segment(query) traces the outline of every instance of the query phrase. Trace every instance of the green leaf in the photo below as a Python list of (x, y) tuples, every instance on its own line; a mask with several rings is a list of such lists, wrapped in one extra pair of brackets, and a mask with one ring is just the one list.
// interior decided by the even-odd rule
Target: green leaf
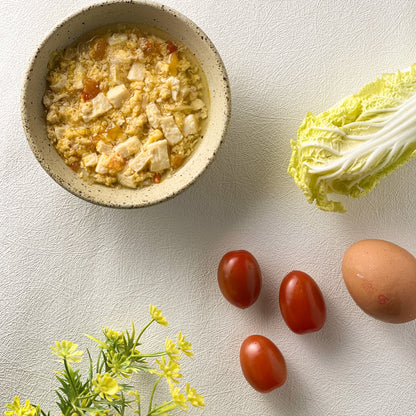
[(102, 341), (87, 334), (83, 334), (87, 337), (96, 342), (100, 345), (100, 347), (105, 349), (109, 349), (109, 346), (105, 343)]

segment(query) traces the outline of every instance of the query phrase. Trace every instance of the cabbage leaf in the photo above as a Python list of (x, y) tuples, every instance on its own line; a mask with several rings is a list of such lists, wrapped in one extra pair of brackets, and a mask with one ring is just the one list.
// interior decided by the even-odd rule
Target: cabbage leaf
[(355, 198), (361, 197), (369, 193), (379, 182), (384, 177), (416, 156), (416, 63), (406, 71), (400, 71), (383, 75), (375, 81), (362, 88), (358, 93), (346, 98), (328, 110), (316, 116), (309, 111), (298, 130), (297, 139), (291, 141), (292, 153), (288, 171), (311, 204), (315, 201), (317, 207), (325, 211), (346, 212), (344, 204), (329, 199), (327, 194), (340, 194)]

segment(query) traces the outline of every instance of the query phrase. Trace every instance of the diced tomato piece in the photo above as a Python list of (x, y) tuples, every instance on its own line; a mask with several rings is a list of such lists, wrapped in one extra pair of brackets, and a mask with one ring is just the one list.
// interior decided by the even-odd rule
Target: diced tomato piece
[(148, 53), (152, 53), (155, 52), (155, 46), (154, 42), (150, 40), (147, 40), (142, 43), (141, 48), (144, 52)]
[(80, 165), (79, 161), (76, 161), (69, 165), (70, 167), (73, 171), (77, 171)]
[(106, 40), (107, 39), (99, 37), (101, 38), (96, 38), (93, 42), (92, 48), (90, 54), (91, 58), (95, 60), (101, 60), (105, 57), (107, 49), (107, 45), (108, 45)]
[(84, 101), (88, 101), (94, 98), (101, 92), (100, 87), (98, 82), (90, 78), (85, 78), (83, 81), (83, 89), (81, 93), (81, 96)]
[(153, 182), (157, 184), (161, 182), (161, 175), (158, 173), (157, 173), (154, 175)]
[(171, 164), (173, 168), (177, 168), (181, 166), (183, 162), (184, 159), (182, 155), (178, 154), (173, 154), (171, 157)]
[(177, 47), (173, 42), (169, 41), (167, 45), (167, 48), (170, 54), (176, 52), (178, 48)]

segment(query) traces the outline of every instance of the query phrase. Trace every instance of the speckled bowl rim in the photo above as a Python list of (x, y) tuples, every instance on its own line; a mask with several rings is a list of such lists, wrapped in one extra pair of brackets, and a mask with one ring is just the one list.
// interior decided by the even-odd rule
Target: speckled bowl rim
[[(229, 78), (223, 61), (218, 51), (211, 40), (200, 27), (187, 17), (176, 10), (162, 4), (146, 0), (108, 0), (110, 1), (99, 2), (82, 8), (66, 17), (53, 27), (45, 37), (34, 53), (31, 58), (25, 74), (21, 97), (21, 117), (24, 130), (27, 140), (32, 152), (42, 167), (53, 180), (72, 194), (84, 200), (97, 205), (113, 208), (131, 209), (145, 207), (161, 203), (170, 199), (181, 193), (190, 187), (212, 163), (219, 149), (225, 138), (228, 128), (231, 116), (231, 92)], [(76, 187), (66, 181), (62, 181), (60, 177), (49, 164), (45, 162), (37, 145), (30, 131), (26, 103), (28, 99), (27, 94), (28, 86), (31, 80), (30, 75), (36, 62), (36, 59), (39, 53), (48, 41), (61, 26), (80, 15), (93, 9), (114, 4), (133, 4), (153, 7), (178, 19), (188, 26), (207, 43), (211, 51), (214, 53), (222, 81), (222, 86), (226, 100), (226, 107), (223, 112), (225, 116), (219, 139), (209, 158), (206, 161), (182, 187), (162, 195), (152, 200), (147, 200), (140, 203), (120, 203), (102, 200), (98, 197), (85, 194)], [(140, 188), (136, 190), (140, 193)]]

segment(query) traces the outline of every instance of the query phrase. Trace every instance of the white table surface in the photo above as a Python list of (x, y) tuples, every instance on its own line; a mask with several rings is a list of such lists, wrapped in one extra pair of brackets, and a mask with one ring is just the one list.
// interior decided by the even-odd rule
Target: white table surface
[[(185, 364), (186, 378), (205, 395), (207, 408), (190, 414), (229, 416), (415, 415), (416, 409), (416, 322), (397, 326), (381, 323), (363, 314), (352, 301), (343, 283), (340, 268), (344, 251), (352, 243), (365, 237), (391, 240), (416, 254), (415, 180), (416, 162), (411, 162), (387, 178), (365, 199), (347, 201), (348, 214), (324, 213), (309, 205), (286, 172), (290, 151), (289, 142), (307, 111), (320, 112), (382, 73), (404, 68), (416, 60), (416, 2), (388, 0), (242, 1), (165, 0), (167, 4), (193, 19), (215, 43), (227, 67), (232, 89), (233, 109), (229, 132), (215, 162), (193, 187), (170, 201), (143, 210), (116, 210), (99, 207), (78, 199), (59, 187), (41, 168), (28, 147), (20, 121), (20, 92), (25, 68), (38, 43), (56, 23), (93, 0), (36, 1), (3, 0), (1, 16), (0, 209), (0, 409), (17, 394), (59, 414), (55, 404), (54, 362), (47, 348), (56, 340), (73, 339), (83, 347), (92, 346), (82, 334), (99, 335), (101, 325), (123, 330), (134, 320), (138, 326), (147, 321), (149, 302), (159, 306), (171, 322), (169, 330), (154, 328), (147, 339), (153, 344), (180, 330), (194, 343), (195, 359)], [(292, 334), (283, 321), (278, 306), (278, 286), (286, 273), (296, 268), (310, 273), (319, 284), (327, 301), (328, 317), (323, 331), (303, 336)], [(217, 264), (224, 253), (233, 249), (248, 249), (258, 258), (265, 280), (259, 301), (250, 309), (240, 310), (227, 303), (219, 292), (216, 277)], [(252, 333), (262, 334), (273, 340), (287, 359), (288, 381), (282, 388), (264, 396), (249, 387), (242, 375), (238, 359), (240, 343)]]

